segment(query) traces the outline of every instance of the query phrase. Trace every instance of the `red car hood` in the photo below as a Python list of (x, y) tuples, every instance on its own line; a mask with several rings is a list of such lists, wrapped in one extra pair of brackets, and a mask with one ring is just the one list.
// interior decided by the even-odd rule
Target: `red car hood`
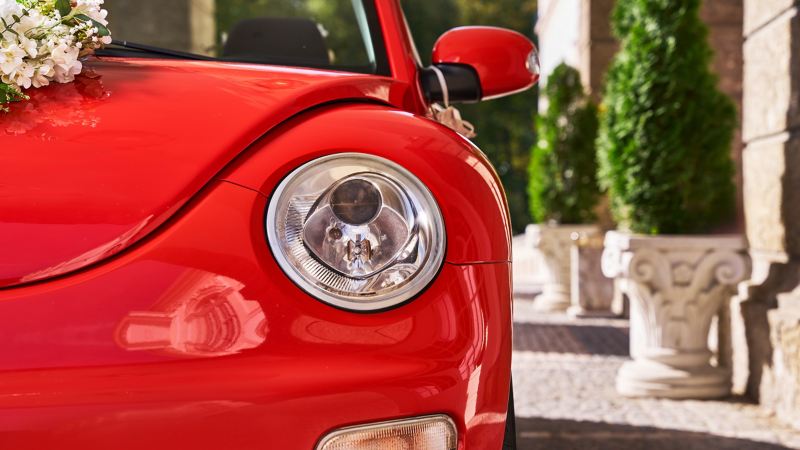
[(319, 104), (342, 99), (371, 99), (387, 102), (395, 86), (390, 78), (333, 72), (252, 65), (178, 61), (106, 58), (90, 62), (90, 68), (74, 83), (30, 91), (31, 101), (13, 105), (9, 114), (0, 114), (0, 288), (69, 273), (119, 252), (161, 224), (231, 160), (271, 128), (295, 114)]

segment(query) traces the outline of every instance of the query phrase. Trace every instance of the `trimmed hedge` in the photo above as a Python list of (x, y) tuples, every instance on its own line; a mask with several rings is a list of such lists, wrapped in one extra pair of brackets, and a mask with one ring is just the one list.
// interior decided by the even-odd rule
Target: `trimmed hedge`
[(608, 189), (614, 214), (622, 229), (649, 234), (706, 233), (732, 218), (735, 202), (734, 169), (730, 151), (737, 119), (734, 103), (717, 89), (717, 77), (709, 70), (712, 52), (707, 42), (707, 29), (699, 17), (700, 0), (617, 0), (613, 18), (614, 32), (621, 42), (621, 48), (608, 73), (598, 142), (601, 184)]
[(597, 108), (586, 95), (577, 70), (561, 63), (548, 78), (544, 93), (548, 101), (548, 108), (537, 120), (538, 143), (533, 147), (529, 169), (529, 191), (530, 212), (536, 223), (555, 222), (565, 224), (578, 224), (591, 223), (596, 219), (594, 210), (599, 196), (599, 189), (596, 176), (597, 166), (595, 143), (598, 130)]

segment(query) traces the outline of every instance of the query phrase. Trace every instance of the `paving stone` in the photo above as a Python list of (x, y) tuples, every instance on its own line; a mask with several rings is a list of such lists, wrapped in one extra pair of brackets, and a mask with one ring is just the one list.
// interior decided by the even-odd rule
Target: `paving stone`
[(616, 393), (614, 386), (617, 369), (626, 361), (628, 328), (627, 321), (616, 319), (573, 319), (563, 315), (543, 315), (534, 311), (529, 300), (518, 300), (515, 305), (515, 324), (513, 370), (520, 450), (550, 449), (554, 450), (569, 449), (684, 449), (769, 449), (800, 448), (800, 432), (779, 422), (771, 415), (756, 405), (743, 402), (736, 398), (716, 401), (674, 400), (622, 397)]

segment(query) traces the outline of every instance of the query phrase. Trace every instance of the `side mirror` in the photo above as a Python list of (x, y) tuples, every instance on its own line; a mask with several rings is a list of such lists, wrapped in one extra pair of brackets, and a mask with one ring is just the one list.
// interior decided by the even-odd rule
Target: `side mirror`
[(450, 102), (474, 102), (502, 97), (527, 90), (537, 83), (539, 79), (540, 69), (537, 48), (529, 39), (520, 33), (502, 28), (480, 26), (458, 27), (445, 33), (437, 40), (434, 47), (432, 60), (434, 68), (423, 69), (421, 76), (421, 85), (430, 102), (445, 100), (439, 73), (446, 85)]

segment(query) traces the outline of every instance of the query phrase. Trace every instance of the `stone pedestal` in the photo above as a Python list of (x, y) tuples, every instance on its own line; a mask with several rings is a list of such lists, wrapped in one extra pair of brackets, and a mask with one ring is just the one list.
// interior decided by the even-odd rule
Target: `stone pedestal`
[(617, 278), (621, 288), (630, 299), (631, 353), (633, 360), (623, 365), (618, 374), (617, 389), (622, 395), (679, 398), (711, 398), (724, 397), (730, 393), (730, 375), (728, 370), (710, 365), (711, 352), (708, 347), (709, 328), (713, 317), (735, 292), (735, 285), (749, 275), (749, 263), (744, 253), (745, 245), (744, 239), (738, 236), (648, 237), (611, 232), (606, 235), (603, 270), (606, 276)]
[(542, 293), (534, 298), (534, 309), (543, 312), (559, 312), (566, 311), (571, 305), (570, 283), (571, 269), (571, 259), (570, 250), (572, 246), (573, 236), (596, 236), (601, 232), (597, 226), (587, 225), (529, 225), (525, 231), (532, 246), (541, 253), (544, 263)]
[(603, 238), (599, 234), (591, 238), (584, 236), (573, 236), (573, 244), (571, 248), (571, 305), (567, 313), (574, 317), (609, 317), (617, 315), (611, 310), (614, 293), (613, 280), (604, 276), (601, 267), (603, 248)]
[(532, 237), (527, 234), (514, 236), (512, 240), (512, 250), (513, 262), (512, 266), (513, 280), (513, 293), (516, 298), (532, 298), (541, 293), (544, 278), (543, 273), (544, 261), (540, 251), (535, 248)]
[(761, 386), (760, 395), (762, 402), (770, 406), (784, 421), (789, 423), (796, 428), (800, 428), (800, 287), (793, 292), (778, 295), (778, 307), (768, 312), (768, 321), (770, 329), (770, 343), (773, 350), (772, 364), (765, 367), (764, 380)]

